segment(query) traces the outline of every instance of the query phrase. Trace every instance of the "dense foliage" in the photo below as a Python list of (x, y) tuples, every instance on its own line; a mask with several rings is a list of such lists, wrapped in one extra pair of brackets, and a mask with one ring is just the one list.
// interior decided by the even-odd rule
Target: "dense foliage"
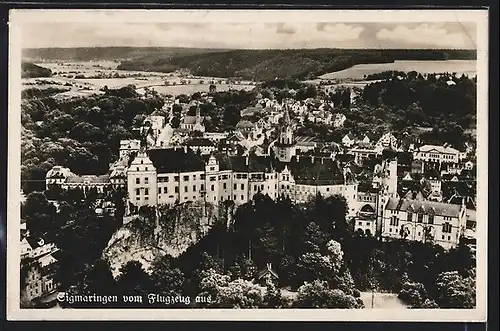
[(138, 58), (121, 63), (118, 69), (169, 72), (182, 68), (187, 69), (194, 75), (220, 77), (239, 77), (243, 79), (268, 80), (276, 78), (286, 78), (309, 79), (330, 72), (342, 70), (358, 64), (367, 63), (388, 63), (397, 60), (434, 60), (457, 59), (475, 59), (475, 51), (449, 50), (359, 50), (337, 49), (293, 49), (291, 50), (234, 50), (222, 52), (187, 55), (164, 56), (160, 54)]
[(21, 169), (22, 189), (27, 194), (33, 191), (43, 191), (45, 187), (45, 173), (55, 165), (59, 165), (67, 167), (77, 174), (105, 174), (109, 169), (109, 164), (117, 159), (120, 139), (129, 139), (133, 137), (133, 127), (139, 124), (144, 116), (160, 109), (163, 105), (163, 100), (157, 96), (143, 99), (138, 96), (133, 87), (127, 87), (117, 90), (106, 90), (106, 94), (89, 97), (64, 100), (58, 100), (50, 97), (35, 99), (24, 99), (22, 103), (21, 122), (23, 127), (21, 153), (22, 165)]
[(25, 62), (23, 61), (21, 65), (21, 78), (31, 78), (44, 77), (48, 77), (52, 76), (52, 72), (51, 70), (34, 64), (30, 62)]

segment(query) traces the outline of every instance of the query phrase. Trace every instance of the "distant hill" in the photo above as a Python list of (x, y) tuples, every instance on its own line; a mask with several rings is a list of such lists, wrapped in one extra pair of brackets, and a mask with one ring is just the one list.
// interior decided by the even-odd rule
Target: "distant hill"
[(82, 47), (78, 48), (32, 48), (24, 49), (22, 55), (25, 60), (34, 62), (55, 61), (76, 61), (80, 62), (91, 61), (118, 61), (127, 60), (139, 57), (149, 56), (164, 57), (169, 57), (175, 55), (189, 55), (216, 52), (228, 51), (223, 49), (209, 49), (187, 48), (157, 47)]
[(31, 78), (44, 77), (48, 77), (52, 76), (52, 72), (50, 69), (39, 66), (29, 62), (22, 62), (21, 67), (22, 72), (21, 75), (22, 78)]
[(342, 70), (358, 64), (381, 63), (389, 63), (399, 60), (476, 60), (476, 51), (472, 50), (391, 50), (357, 49), (353, 50), (347, 49), (290, 49), (288, 50), (235, 50), (189, 54), (171, 53), (167, 55), (160, 53), (150, 54), (122, 62), (117, 68), (124, 70), (133, 70), (169, 72), (182, 68), (190, 70), (192, 74), (202, 76), (231, 77), (239, 77), (243, 79), (268, 80), (276, 78), (312, 79), (323, 74)]

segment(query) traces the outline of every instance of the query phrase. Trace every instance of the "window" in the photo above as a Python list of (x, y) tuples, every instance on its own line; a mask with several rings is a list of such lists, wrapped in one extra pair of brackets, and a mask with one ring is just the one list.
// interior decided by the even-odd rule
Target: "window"
[(244, 190), (244, 184), (241, 184), (241, 190)]
[(193, 185), (193, 192), (196, 192), (196, 185)]
[(399, 224), (399, 218), (398, 220), (397, 216), (392, 216), (394, 217), (391, 217), (390, 221), (390, 225), (393, 226), (398, 226)]
[(136, 178), (136, 184), (140, 184), (140, 178)]
[(448, 240), (451, 240), (451, 236), (448, 236)]
[(428, 223), (430, 224), (434, 224), (434, 215), (428, 215)]
[(149, 191), (148, 188), (145, 188), (144, 190), (144, 194), (147, 195), (149, 195)]
[(149, 183), (149, 179), (150, 178), (146, 177), (143, 179), (145, 180), (145, 184), (148, 184)]
[(183, 175), (183, 181), (189, 181), (189, 176), (185, 175), (184, 177)]
[(237, 188), (237, 184), (234, 184), (234, 190), (238, 189)]
[(216, 176), (211, 176), (210, 179), (210, 181), (216, 181), (217, 177), (216, 179)]
[(187, 193), (188, 192), (188, 188), (186, 185), (184, 188), (184, 192)]
[(236, 195), (234, 195), (233, 200), (236, 200)]
[(146, 201), (150, 200), (149, 199), (146, 195), (145, 200)]
[(148, 167), (145, 167), (145, 171), (148, 171)]
[(205, 174), (201, 174), (200, 177), (201, 180), (205, 180), (206, 179), (206, 175)]
[(254, 191), (257, 191), (257, 185), (254, 185)]
[(244, 196), (242, 194), (241, 196), (241, 200), (244, 200)]
[(421, 214), (418, 214), (417, 218), (417, 222), (419, 223), (423, 223), (423, 216), (425, 215)]
[(138, 187), (136, 190), (136, 195), (140, 195), (140, 190)]
[(407, 220), (408, 222), (412, 222), (412, 213), (410, 212), (408, 212), (407, 216)]
[(174, 176), (174, 180), (177, 182), (179, 182), (179, 176)]
[(214, 191), (214, 185), (211, 185), (211, 191)]
[(358, 222), (358, 225), (361, 226), (362, 226), (363, 223), (362, 222)]
[(442, 232), (445, 233), (451, 233), (452, 229), (452, 227), (450, 223), (447, 222), (442, 225)]
[(200, 189), (202, 191), (204, 191), (204, 184), (201, 184)]
[(174, 193), (179, 193), (179, 188), (180, 187), (176, 186), (174, 191), (176, 192)]
[(168, 188), (166, 187), (163, 188), (163, 193), (166, 194), (168, 193)]
[(193, 180), (196, 180), (196, 175), (193, 175)]

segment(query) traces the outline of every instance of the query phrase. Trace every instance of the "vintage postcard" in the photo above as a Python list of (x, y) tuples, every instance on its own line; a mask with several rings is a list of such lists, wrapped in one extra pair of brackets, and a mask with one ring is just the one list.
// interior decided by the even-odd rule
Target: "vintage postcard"
[(487, 300), (488, 102), (488, 11), (482, 10), (17, 10), (10, 12), (8, 208), (8, 318), (12, 320), (244, 320), (323, 321), (485, 321)]

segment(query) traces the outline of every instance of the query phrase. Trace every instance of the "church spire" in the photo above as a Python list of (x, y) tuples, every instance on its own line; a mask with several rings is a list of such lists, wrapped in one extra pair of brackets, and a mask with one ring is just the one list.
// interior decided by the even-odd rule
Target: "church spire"
[(291, 122), (288, 109), (288, 105), (285, 106), (284, 120), (284, 124), (287, 125), (291, 124)]

